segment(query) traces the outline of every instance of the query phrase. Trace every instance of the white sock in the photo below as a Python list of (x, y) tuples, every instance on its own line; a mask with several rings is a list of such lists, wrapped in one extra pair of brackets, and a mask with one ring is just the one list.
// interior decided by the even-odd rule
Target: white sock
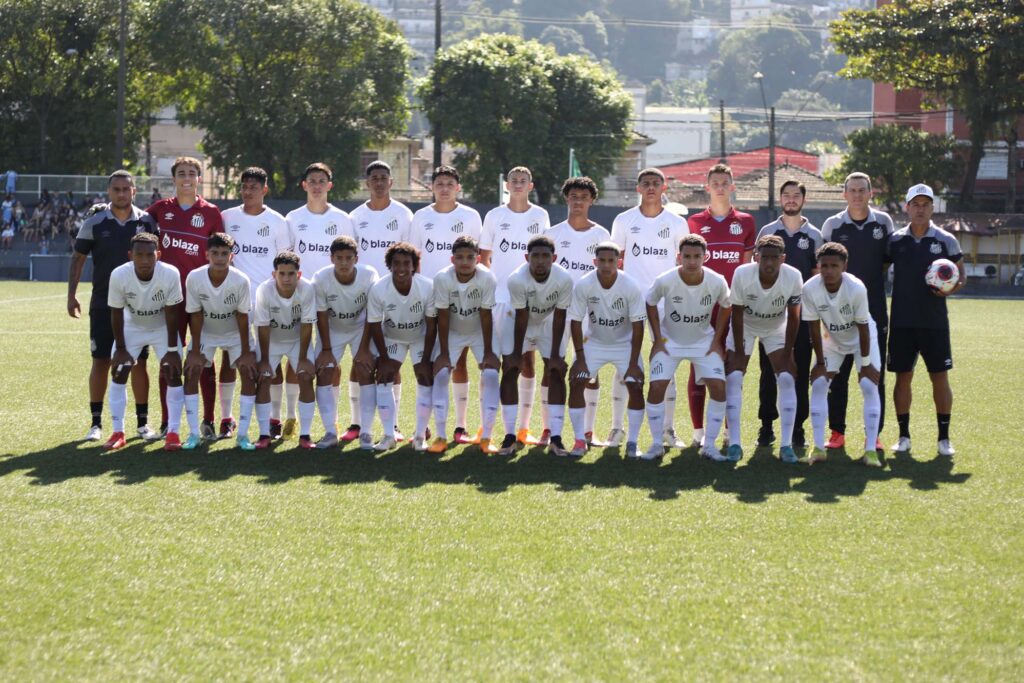
[(616, 369), (611, 387), (612, 401), (612, 427), (616, 429), (622, 429), (624, 425), (624, 418), (627, 407), (628, 395), (628, 391), (625, 385), (622, 381), (622, 376)]
[(432, 406), (432, 387), (417, 384), (416, 391), (416, 417), (415, 436), (424, 437), (429, 420)]
[(184, 397), (185, 412), (188, 425), (190, 430), (190, 434), (194, 434), (199, 435), (200, 430), (199, 423), (199, 393), (194, 394), (185, 394)]
[[(524, 429), (529, 430), (532, 416), (535, 397), (536, 377), (527, 378), (520, 375), (518, 382), (518, 390), (519, 394), (518, 407), (518, 415), (520, 420), (519, 429)], [(506, 424), (507, 433), (513, 434), (517, 433), (515, 429), (509, 429)]]
[(324, 428), (325, 432), (337, 434), (337, 406), (334, 396), (333, 386), (316, 386), (316, 403), (318, 407)]
[(239, 399), (240, 403), (240, 408), (237, 432), (237, 436), (248, 436), (255, 403), (255, 395), (249, 395), (241, 394)]
[(677, 392), (675, 379), (673, 378), (669, 383), (666, 391), (664, 403), (665, 407), (664, 416), (664, 423), (667, 429), (674, 430), (674, 419), (676, 410)]
[(393, 391), (391, 383), (382, 383), (376, 385), (376, 398), (377, 408), (385, 436), (394, 436), (394, 420), (395, 408)]
[(549, 428), (551, 431), (551, 436), (561, 436), (563, 429), (565, 413), (565, 406), (560, 404), (558, 405), (552, 405), (548, 404), (549, 408)]
[(653, 403), (648, 401), (646, 405), (646, 409), (649, 427), (652, 438), (652, 443), (655, 447), (663, 443), (664, 428), (666, 407), (665, 402), (659, 403)]
[[(551, 429), (551, 407), (546, 397), (541, 402), (542, 429)], [(546, 395), (546, 388), (544, 388), (544, 392)]]
[(402, 384), (393, 384), (393, 392), (395, 401), (396, 419), (396, 426), (397, 424), (397, 416), (400, 412), (401, 408)]
[(744, 372), (734, 371), (726, 376), (726, 416), (730, 443), (742, 445), (741, 420)]
[(219, 402), (221, 413), (221, 419), (226, 420), (232, 416), (232, 409), (234, 397), (235, 382), (219, 383)]
[(360, 413), (358, 417), (361, 433), (373, 434), (373, 427), (374, 417), (377, 406), (377, 388), (375, 384), (369, 384), (359, 386), (360, 398)]
[[(280, 421), (284, 386), (283, 384), (271, 384), (270, 389), (270, 402), (271, 410), (269, 419)], [(268, 434), (270, 432), (264, 432), (264, 435)]]
[(298, 383), (293, 384), (286, 382), (285, 385), (286, 407), (287, 411), (286, 415), (288, 419), (296, 419), (296, 410), (299, 394), (299, 387)]
[(481, 405), (482, 439), (491, 439), (500, 400), (500, 383), (498, 370), (491, 368), (481, 371), (480, 401)]
[(518, 404), (503, 404), (501, 407), (502, 416), (506, 434), (516, 434), (516, 424), (519, 408)]
[(127, 384), (119, 384), (111, 381), (108, 393), (108, 398), (113, 428), (113, 432), (124, 432), (124, 417), (126, 409), (127, 399)]
[[(432, 403), (434, 415), (435, 428), (438, 432), (437, 436), (443, 437), (447, 439), (448, 435), (449, 398), (448, 394), (450, 374), (449, 370), (445, 369), (438, 373), (434, 378), (432, 393)], [(466, 385), (455, 384), (457, 394), (459, 386), (469, 387)]]
[(311, 432), (311, 427), (314, 417), (316, 409), (316, 401), (307, 402), (298, 401), (299, 433), (301, 435), (309, 436)]
[(574, 408), (570, 407), (568, 411), (570, 419), (574, 432), (574, 438), (578, 440), (585, 440), (585, 408)]
[[(593, 432), (595, 424), (597, 411), (600, 398), (600, 388), (586, 388), (584, 392), (585, 404), (585, 412), (583, 426), (585, 432)], [(576, 438), (585, 439), (583, 432)]]
[[(469, 398), (469, 382), (464, 383), (452, 383), (452, 392), (455, 403), (456, 421), (456, 427), (467, 428), (467, 417)], [(447, 390), (446, 392), (446, 401), (447, 399)]]
[(778, 391), (778, 399), (777, 404), (780, 417), (780, 446), (792, 446), (792, 435), (795, 422), (795, 415), (797, 400), (795, 388), (795, 380), (789, 372), (783, 372), (776, 375)]
[(825, 445), (825, 431), (828, 414), (828, 391), (829, 381), (824, 377), (820, 377), (812, 382), (809, 412), (812, 426), (814, 445), (819, 448), (824, 449)]
[(184, 401), (183, 386), (168, 386), (167, 392), (168, 422), (168, 433), (179, 433)]
[(628, 409), (628, 421), (627, 442), (636, 443), (642, 426), (645, 413), (644, 409)]
[(877, 385), (864, 377), (859, 381), (863, 398), (863, 415), (866, 443), (865, 450), (873, 450), (877, 442), (881, 408), (881, 403)]
[(270, 424), (273, 407), (272, 401), (267, 403), (255, 403), (255, 411), (258, 424), (259, 437), (270, 436)]
[(726, 402), (712, 400), (709, 395), (707, 402), (705, 433), (705, 445), (709, 448), (717, 448), (716, 443), (726, 411)]
[(351, 415), (351, 420), (350, 424), (360, 424), (361, 416), (362, 412), (361, 407), (361, 389), (360, 384), (356, 381), (348, 381), (348, 391)]

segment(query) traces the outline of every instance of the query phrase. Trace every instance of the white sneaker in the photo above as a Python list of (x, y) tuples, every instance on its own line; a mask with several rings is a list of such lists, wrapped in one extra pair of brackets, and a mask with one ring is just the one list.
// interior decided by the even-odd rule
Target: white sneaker
[(617, 428), (612, 428), (609, 433), (604, 446), (611, 447), (620, 447), (624, 441), (625, 435), (624, 430)]
[(952, 444), (950, 440), (947, 439), (938, 441), (938, 453), (942, 456), (951, 457), (955, 455), (955, 449)]
[(98, 441), (102, 440), (103, 436), (101, 427), (97, 426), (91, 426), (85, 437), (85, 441)]
[(713, 445), (701, 447), (700, 453), (701, 457), (709, 459), (716, 462), (724, 462), (728, 459)]
[(701, 447), (703, 446), (705, 430), (702, 428), (698, 429), (694, 429), (691, 444), (691, 446), (697, 447)]
[(648, 450), (639, 456), (639, 459), (648, 461), (653, 460), (657, 460), (663, 458), (665, 454), (665, 446), (658, 444), (652, 444)]
[(909, 437), (904, 437), (900, 436), (896, 444), (891, 447), (892, 452), (897, 453), (909, 453), (911, 450), (911, 441)]
[(358, 439), (359, 441), (359, 450), (369, 451), (373, 450), (374, 447), (372, 434), (368, 432), (361, 432)]
[(391, 450), (397, 447), (397, 442), (394, 436), (390, 436), (384, 435), (378, 442), (373, 445), (373, 449), (378, 452), (382, 452)]
[(147, 425), (142, 426), (137, 429), (137, 433), (140, 438), (146, 442), (152, 442), (162, 438), (159, 433), (154, 430)]
[(686, 445), (681, 438), (679, 438), (674, 429), (670, 428), (664, 430), (662, 444), (666, 448), (674, 448), (681, 449), (686, 447)]
[(413, 437), (412, 443), (414, 451), (419, 452), (425, 452), (427, 448), (427, 442), (425, 437), (417, 435)]

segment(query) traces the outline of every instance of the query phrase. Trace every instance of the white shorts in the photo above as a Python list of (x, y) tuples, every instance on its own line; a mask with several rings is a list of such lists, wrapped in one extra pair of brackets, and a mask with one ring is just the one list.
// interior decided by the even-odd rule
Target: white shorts
[[(630, 355), (628, 346), (615, 348), (599, 345), (585, 340), (583, 347), (587, 368), (592, 379), (597, 378), (599, 372), (606, 365), (613, 365), (621, 377), (625, 377), (630, 365)], [(643, 362), (641, 357), (637, 362), (643, 371)]]
[(669, 381), (674, 378), (679, 365), (684, 361), (689, 361), (693, 367), (696, 383), (702, 386), (707, 379), (721, 380), (725, 379), (724, 363), (717, 353), (713, 353), (702, 355), (687, 355), (668, 346), (669, 354), (660, 352), (651, 359), (650, 370), (650, 381)]
[[(484, 354), (483, 336), (480, 332), (469, 335), (463, 335), (449, 331), (448, 348), (450, 361), (454, 366), (464, 349), (470, 349), (478, 364), (482, 362)], [(501, 353), (501, 349), (497, 343), (492, 329), (492, 337), (491, 348), (493, 353), (497, 355)], [(440, 344), (436, 340), (432, 360), (436, 360), (440, 354)]]
[[(401, 364), (405, 362), (406, 356), (410, 357), (414, 365), (420, 362), (423, 358), (424, 343), (422, 338), (412, 342), (394, 340), (385, 336), (384, 339), (389, 358), (396, 361)], [(376, 358), (380, 355), (376, 345), (371, 340), (370, 347), (371, 352)]]
[[(846, 350), (835, 343), (830, 336), (823, 336), (822, 342), (827, 373), (835, 373), (839, 371), (840, 367), (847, 356), (853, 355), (855, 365), (858, 371), (863, 367), (859, 346), (853, 351)], [(882, 371), (880, 354), (876, 330), (873, 321), (869, 327), (870, 335), (870, 364), (877, 370)]]
[[(293, 369), (296, 369), (300, 358), (300, 341), (288, 342), (277, 342), (271, 340), (269, 348), (269, 353), (268, 358), (271, 368), (275, 368), (280, 364), (282, 357), (287, 357)], [(312, 346), (307, 351), (307, 357), (311, 362), (315, 362)], [(259, 350), (257, 346), (257, 355), (260, 356)]]
[[(552, 345), (553, 325), (553, 317), (548, 317), (539, 325), (527, 327), (522, 346), (522, 352), (536, 351), (545, 359), (549, 359)], [(502, 330), (501, 339), (501, 355), (510, 355), (514, 347), (514, 320)], [(565, 357), (570, 334), (568, 324), (566, 324), (559, 347), (559, 353), (561, 357)]]
[[(236, 336), (232, 339), (222, 338), (203, 338), (200, 345), (200, 352), (206, 360), (206, 367), (210, 367), (214, 363), (218, 349), (227, 352), (229, 360), (229, 366), (234, 368), (242, 352), (242, 347), (240, 339)], [(258, 357), (259, 354), (258, 347), (250, 335), (249, 345), (251, 350), (255, 352)], [(188, 351), (193, 350), (193, 341), (191, 338), (188, 345)]]
[[(152, 347), (155, 356), (159, 360), (168, 352), (167, 337), (167, 330), (163, 327), (157, 330), (133, 330), (125, 326), (124, 335), (126, 349), (133, 359), (137, 360), (143, 349), (148, 346)], [(116, 352), (116, 342), (112, 347), (111, 356)]]
[[(359, 348), (363, 333), (363, 329), (359, 329), (347, 333), (337, 332), (330, 330), (331, 349), (337, 363), (340, 364), (347, 347), (351, 358), (353, 359)], [(315, 345), (314, 358), (319, 355), (323, 349), (322, 340), (318, 337)], [(370, 346), (373, 347), (372, 341)]]
[[(751, 333), (745, 329), (744, 332), (744, 354), (748, 356), (752, 355), (757, 340), (759, 339), (764, 345), (766, 353), (770, 354), (785, 347), (785, 327), (771, 334), (763, 336)], [(726, 344), (727, 351), (735, 351), (734, 336), (731, 329), (727, 335)]]

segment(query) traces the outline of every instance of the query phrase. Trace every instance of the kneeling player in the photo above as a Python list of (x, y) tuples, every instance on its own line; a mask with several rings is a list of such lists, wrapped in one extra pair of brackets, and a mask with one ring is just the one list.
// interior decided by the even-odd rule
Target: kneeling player
[(237, 444), (243, 451), (256, 448), (247, 437), (256, 398), (256, 357), (249, 328), (250, 294), (250, 281), (246, 275), (231, 265), (235, 240), (226, 233), (214, 233), (207, 241), (207, 265), (193, 270), (186, 278), (186, 311), (190, 316), (191, 337), (185, 364), (185, 408), (190, 430), (189, 437), (181, 448), (191, 451), (201, 443), (198, 408), (200, 375), (203, 369), (212, 365), (218, 348), (227, 356), (226, 366), (241, 370), (241, 389)]
[(859, 380), (864, 402), (865, 447), (862, 462), (870, 467), (882, 467), (876, 447), (881, 405), (878, 387), (880, 360), (876, 328), (869, 311), (867, 289), (859, 279), (845, 272), (848, 258), (847, 249), (839, 243), (828, 242), (818, 249), (817, 256), (819, 273), (805, 284), (802, 295), (802, 317), (807, 321), (817, 362), (811, 372), (811, 405), (810, 410), (815, 446), (801, 461), (810, 464), (826, 459), (824, 434), (828, 408), (828, 386), (847, 357), (852, 355), (859, 372)]
[(298, 410), (300, 429), (299, 447), (306, 449), (316, 448), (309, 434), (316, 407), (313, 385), (315, 370), (312, 353), (312, 330), (317, 318), (313, 284), (301, 277), (300, 257), (293, 252), (285, 251), (275, 256), (273, 277), (257, 287), (254, 315), (260, 354), (256, 410), (260, 433), (256, 448), (268, 448), (271, 442), (270, 429), (270, 387), (274, 377), (274, 369), (280, 364), (282, 357), (287, 357), (290, 364), (294, 365), (299, 382)]
[(800, 320), (800, 300), (802, 289), (801, 271), (785, 264), (785, 244), (780, 236), (768, 235), (759, 239), (756, 246), (758, 262), (741, 265), (734, 273), (730, 297), (732, 306), (731, 322), (732, 332), (728, 339), (726, 366), (726, 413), (730, 438), (727, 454), (730, 460), (737, 461), (742, 458), (741, 411), (743, 399), (743, 380), (757, 337), (764, 346), (778, 385), (778, 406), (781, 422), (780, 459), (787, 463), (797, 463), (797, 457), (792, 447), (792, 436), (796, 410), (795, 370), (793, 351)]
[[(569, 413), (575, 434), (574, 448), (568, 455), (581, 458), (588, 450), (585, 438), (585, 390), (587, 383), (596, 378), (602, 366), (611, 364), (619, 371), (628, 390), (628, 404), (626, 458), (637, 458), (637, 442), (644, 415), (643, 383), (644, 377), (640, 356), (646, 312), (640, 287), (633, 278), (617, 268), (620, 250), (616, 243), (608, 241), (599, 243), (595, 249), (594, 270), (579, 280), (574, 289), (568, 316), (575, 353), (575, 360), (570, 371)], [(588, 336), (584, 339), (582, 323), (584, 319), (589, 321)], [(629, 343), (629, 354), (623, 353), (623, 347)]]
[(564, 333), (567, 310), (572, 300), (573, 282), (571, 274), (555, 262), (556, 255), (553, 239), (540, 234), (528, 241), (526, 259), (509, 277), (507, 283), (511, 308), (515, 311), (513, 324), (504, 325), (501, 334), (503, 373), (501, 383), (502, 414), (506, 432), (499, 454), (508, 456), (527, 443), (518, 440), (516, 425), (519, 408), (519, 377), (526, 353), (536, 350), (542, 355), (548, 387), (548, 401), (552, 433), (558, 435), (549, 442), (551, 451), (566, 453), (560, 437), (565, 412), (565, 354), (567, 339)]
[[(664, 455), (663, 435), (665, 411), (664, 397), (681, 361), (690, 361), (698, 385), (706, 387), (711, 400), (707, 402), (704, 441), (700, 452), (702, 456), (720, 462), (728, 459), (717, 449), (716, 442), (725, 414), (724, 343), (729, 321), (729, 289), (724, 277), (704, 266), (707, 244), (699, 234), (688, 234), (679, 241), (678, 267), (665, 272), (656, 278), (646, 296), (647, 311), (654, 341), (650, 352), (651, 380), (648, 396), (647, 413), (653, 444), (642, 457), (646, 459), (657, 459)], [(711, 327), (711, 316), (716, 304), (719, 308), (715, 328)], [(664, 316), (659, 315), (658, 306), (664, 300)]]
[[(178, 323), (177, 306), (182, 300), (179, 271), (172, 266), (159, 261), (160, 254), (156, 235), (143, 232), (133, 236), (130, 241), (129, 262), (114, 269), (109, 279), (108, 297), (114, 341), (111, 363), (112, 380), (109, 390), (109, 402), (114, 432), (103, 447), (107, 451), (125, 446), (124, 416), (127, 399), (126, 385), (131, 368), (145, 347), (152, 346), (161, 363), (161, 371), (169, 384), (168, 399), (170, 414), (176, 429), (180, 420), (182, 402), (181, 369), (178, 341)], [(168, 433), (166, 448), (175, 451), (180, 445), (176, 434)]]

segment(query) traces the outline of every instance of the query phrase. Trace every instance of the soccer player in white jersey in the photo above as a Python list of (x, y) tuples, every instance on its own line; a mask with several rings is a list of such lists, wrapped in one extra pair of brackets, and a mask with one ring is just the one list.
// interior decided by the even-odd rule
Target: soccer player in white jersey
[[(549, 229), (550, 221), (547, 211), (529, 202), (529, 195), (533, 188), (532, 173), (526, 166), (517, 166), (508, 171), (505, 186), (509, 194), (509, 202), (491, 210), (485, 216), (480, 240), (481, 263), (490, 269), (497, 279), (496, 303), (493, 317), (498, 339), (504, 339), (506, 329), (514, 325), (514, 311), (509, 304), (508, 278), (522, 266), (528, 243), (533, 237), (541, 235)], [(518, 386), (518, 402), (517, 413), (521, 424), (515, 432), (521, 445), (536, 444), (537, 440), (528, 432), (534, 403), (535, 383), (534, 355), (532, 351), (526, 351), (517, 362)], [(543, 428), (548, 429), (547, 415), (545, 410)]]
[[(597, 245), (612, 238), (604, 227), (590, 220), (589, 211), (598, 195), (598, 189), (593, 180), (586, 176), (569, 178), (563, 183), (562, 192), (569, 209), (568, 219), (551, 228), (547, 234), (555, 243), (555, 248), (559, 255), (557, 263), (567, 270), (576, 282), (594, 269), (595, 250)], [(594, 372), (593, 380), (584, 391), (586, 406), (584, 421), (587, 433), (581, 437), (593, 445), (603, 445), (593, 440), (594, 423), (600, 396), (597, 374)]]
[(848, 256), (846, 248), (839, 243), (827, 242), (817, 251), (819, 273), (805, 283), (802, 295), (802, 318), (808, 321), (816, 362), (811, 372), (811, 402), (810, 413), (815, 447), (800, 461), (810, 464), (826, 460), (824, 427), (828, 416), (828, 386), (848, 356), (853, 356), (859, 375), (859, 383), (864, 401), (865, 447), (862, 462), (870, 467), (881, 467), (882, 463), (876, 450), (881, 404), (878, 385), (880, 377), (880, 357), (875, 323), (870, 313), (867, 289), (863, 282), (846, 272)]
[[(621, 251), (613, 241), (597, 244), (594, 261), (595, 270), (580, 279), (574, 288), (568, 317), (576, 357), (570, 371), (569, 412), (575, 435), (574, 447), (568, 455), (581, 458), (587, 451), (588, 443), (582, 438), (584, 431), (585, 401), (584, 391), (587, 384), (605, 365), (612, 364), (623, 376), (628, 392), (628, 431), (626, 441), (626, 458), (637, 458), (637, 442), (644, 415), (643, 383), (644, 375), (640, 354), (647, 315), (640, 287), (632, 277), (617, 268)], [(586, 337), (583, 330), (583, 320), (590, 322)]]
[[(413, 440), (414, 451), (426, 451), (429, 434), (427, 428), (432, 402), (433, 369), (431, 361), (436, 334), (436, 313), (431, 279), (417, 273), (420, 265), (418, 250), (409, 243), (397, 242), (387, 249), (385, 260), (389, 272), (371, 287), (367, 305), (366, 318), (367, 331), (373, 342), (369, 353), (363, 350), (357, 354), (356, 363), (369, 368), (376, 364), (377, 388), (377, 406), (385, 436), (372, 447), (380, 452), (396, 447), (395, 429), (396, 407), (392, 384), (407, 356), (411, 357), (417, 383), (416, 406), (416, 425)], [(366, 442), (360, 439), (361, 446), (366, 449)]]
[(317, 320), (314, 286), (301, 276), (300, 258), (296, 253), (285, 251), (275, 256), (273, 278), (258, 286), (253, 315), (259, 349), (258, 382), (256, 411), (260, 434), (256, 449), (268, 448), (271, 442), (270, 427), (271, 405), (270, 387), (274, 374), (274, 370), (285, 356), (294, 368), (298, 381), (299, 448), (316, 448), (309, 434), (316, 407), (313, 383), (315, 372), (313, 360), (313, 327)]
[(536, 349), (542, 355), (548, 390), (545, 398), (551, 421), (544, 428), (557, 435), (549, 439), (549, 448), (555, 452), (566, 452), (560, 437), (564, 421), (565, 401), (565, 352), (568, 337), (565, 333), (566, 314), (572, 298), (573, 281), (569, 273), (555, 262), (557, 258), (553, 241), (547, 235), (538, 235), (528, 241), (526, 259), (508, 278), (509, 306), (513, 313), (511, 324), (503, 324), (501, 332), (502, 360), (501, 403), (506, 433), (499, 451), (500, 455), (509, 456), (526, 443), (516, 431), (516, 419), (521, 403), (519, 376), (525, 355)]
[(485, 453), (490, 452), (490, 440), (499, 403), (499, 360), (496, 352), (499, 347), (494, 329), (492, 313), (495, 303), (496, 279), (490, 271), (479, 263), (479, 244), (473, 237), (461, 236), (453, 242), (451, 264), (434, 277), (433, 290), (437, 319), (437, 343), (434, 360), (433, 402), (435, 426), (438, 432), (428, 450), (437, 454), (447, 449), (448, 397), (448, 384), (453, 359), (461, 356), (470, 349), (481, 370), (480, 401), (482, 424), (480, 447)]
[[(640, 197), (639, 205), (619, 214), (612, 223), (611, 239), (622, 249), (623, 271), (635, 278), (645, 293), (658, 276), (675, 267), (679, 240), (690, 232), (685, 218), (665, 209), (662, 200), (666, 185), (664, 174), (658, 168), (645, 168), (638, 173), (636, 190)], [(621, 377), (616, 375), (612, 387), (612, 429), (606, 441), (610, 445), (619, 446), (625, 434), (622, 429), (627, 393)], [(666, 401), (664, 441), (666, 446), (681, 448), (686, 445), (677, 437), (674, 427), (676, 399), (676, 384), (673, 377), (666, 395)]]
[[(463, 235), (479, 240), (482, 230), (482, 223), (478, 212), (457, 201), (461, 189), (459, 173), (454, 167), (443, 165), (436, 168), (432, 175), (432, 187), (435, 203), (416, 211), (410, 229), (409, 242), (419, 250), (421, 260), (420, 271), (431, 278), (450, 265), (453, 241)], [(476, 440), (466, 431), (466, 420), (469, 390), (466, 358), (464, 354), (458, 358), (451, 376), (456, 413), (455, 443), (462, 444), (472, 443)]]
[[(332, 242), (331, 249), (332, 265), (317, 272), (313, 278), (317, 312), (317, 337), (315, 363), (317, 372), (316, 399), (326, 434), (317, 444), (318, 448), (326, 449), (338, 445), (336, 386), (340, 379), (340, 364), (347, 347), (353, 362), (360, 349), (369, 350), (369, 338), (365, 336), (365, 312), (370, 289), (379, 279), (376, 269), (358, 262), (359, 254), (355, 240), (348, 236), (339, 236)], [(351, 423), (341, 441), (351, 441), (358, 437), (363, 445), (372, 445), (371, 429), (376, 405), (376, 389), (370, 369), (353, 363), (349, 376), (350, 392)], [(354, 382), (357, 388), (354, 393), (350, 387)]]
[[(725, 416), (726, 402), (724, 365), (725, 353), (725, 338), (729, 322), (729, 289), (724, 277), (703, 265), (707, 251), (707, 241), (698, 234), (689, 234), (681, 238), (678, 249), (678, 267), (661, 274), (647, 292), (646, 301), (653, 341), (650, 353), (650, 385), (647, 400), (647, 414), (652, 437), (652, 446), (642, 457), (646, 459), (658, 459), (666, 453), (663, 441), (665, 392), (681, 361), (689, 361), (698, 383), (706, 388), (710, 397), (706, 409), (706, 430), (700, 456), (721, 462), (727, 459), (715, 445)], [(717, 304), (719, 311), (713, 328), (711, 322), (712, 312)]]
[[(304, 171), (302, 185), (307, 197), (305, 205), (288, 213), (286, 217), (289, 233), (290, 249), (297, 253), (302, 261), (303, 269), (310, 277), (322, 268), (330, 266), (330, 247), (335, 237), (342, 235), (355, 236), (350, 217), (343, 211), (328, 203), (328, 195), (333, 186), (333, 174), (329, 166), (321, 162), (311, 163)], [(286, 388), (287, 417), (281, 436), (286, 439), (294, 437), (296, 403), (298, 392), (298, 385), (293, 369), (289, 367)], [(279, 419), (280, 396), (272, 396), (276, 412), (272, 419)]]
[(802, 274), (795, 268), (785, 264), (785, 242), (774, 234), (760, 237), (754, 248), (758, 258), (756, 263), (743, 264), (734, 272), (730, 296), (731, 304), (731, 334), (728, 339), (726, 365), (726, 413), (730, 438), (726, 456), (733, 462), (742, 459), (741, 411), (743, 399), (743, 379), (757, 339), (763, 344), (778, 386), (778, 408), (781, 420), (780, 459), (786, 463), (797, 463), (797, 457), (791, 444), (797, 404), (793, 351), (800, 322), (800, 306), (802, 287)]
[[(182, 410), (181, 365), (178, 336), (178, 304), (183, 300), (178, 269), (159, 261), (160, 254), (156, 235), (143, 232), (133, 236), (130, 241), (129, 262), (116, 267), (110, 274), (107, 303), (110, 311), (114, 342), (111, 360), (111, 380), (108, 397), (114, 432), (103, 446), (104, 450), (114, 450), (125, 446), (124, 417), (127, 400), (127, 383), (130, 371), (144, 347), (152, 346), (168, 384), (168, 400), (170, 415), (177, 428)], [(177, 435), (168, 433), (165, 448), (175, 451), (180, 445)]]
[(242, 450), (254, 450), (254, 446), (247, 437), (256, 398), (256, 356), (249, 326), (249, 314), (251, 307), (249, 278), (231, 264), (236, 243), (227, 233), (215, 233), (208, 239), (206, 253), (208, 265), (193, 270), (186, 278), (186, 311), (190, 317), (191, 336), (185, 363), (185, 409), (190, 429), (190, 435), (181, 448), (191, 451), (201, 443), (199, 432), (199, 384), (201, 371), (212, 363), (218, 348), (222, 351), (221, 373), (227, 367), (240, 369), (242, 377), (237, 443)]
[[(274, 257), (291, 246), (286, 220), (280, 213), (265, 205), (264, 200), (268, 190), (268, 174), (263, 168), (249, 167), (242, 171), (240, 182), (241, 205), (225, 210), (222, 214), (225, 232), (233, 238), (234, 242), (232, 265), (248, 277), (250, 282), (250, 304), (254, 303), (256, 287), (272, 276)], [(221, 415), (219, 432), (220, 438), (230, 438), (237, 426), (231, 416), (236, 375), (229, 361), (225, 357), (220, 364), (220, 377), (219, 396)]]

